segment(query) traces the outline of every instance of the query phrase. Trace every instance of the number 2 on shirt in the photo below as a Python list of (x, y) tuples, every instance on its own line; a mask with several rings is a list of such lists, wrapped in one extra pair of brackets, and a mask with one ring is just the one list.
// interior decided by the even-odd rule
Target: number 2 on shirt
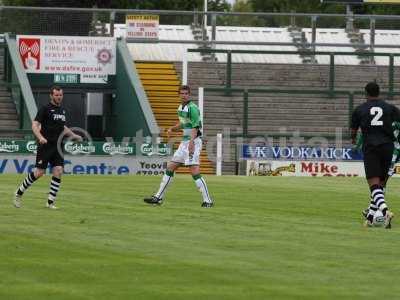
[(371, 121), (371, 126), (381, 126), (383, 125), (383, 121), (379, 119), (383, 116), (383, 111), (381, 107), (372, 107), (370, 110), (370, 115), (374, 116), (372, 120)]

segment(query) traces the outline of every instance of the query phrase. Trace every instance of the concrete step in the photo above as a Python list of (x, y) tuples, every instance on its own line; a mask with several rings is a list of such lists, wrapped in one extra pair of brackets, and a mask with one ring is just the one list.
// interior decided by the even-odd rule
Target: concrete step
[[(303, 124), (301, 125), (290, 125), (284, 126), (286, 130), (288, 133), (299, 130), (301, 132), (325, 132), (330, 131), (335, 132), (336, 127), (331, 127), (327, 126), (325, 127), (317, 126), (313, 126), (309, 124)], [(262, 134), (265, 132), (265, 133), (272, 132), (280, 133), (282, 130), (282, 124), (266, 124), (264, 125), (259, 124), (255, 125), (250, 125), (248, 128), (249, 132), (258, 132)], [(347, 130), (349, 129), (346, 127), (339, 127)]]
[(6, 112), (8, 111), (4, 112), (3, 110), (0, 110), (0, 119), (3, 120), (17, 120), (19, 119), (17, 113), (16, 115), (16, 111), (14, 110), (11, 112)]
[[(327, 136), (335, 137), (335, 132), (334, 130), (328, 131), (330, 130), (322, 131), (304, 130), (300, 130), (299, 132), (300, 134), (309, 136), (317, 138), (321, 138)], [(248, 131), (248, 135), (252, 136), (261, 137), (279, 137), (281, 132), (277, 131), (269, 130), (265, 131), (265, 129), (262, 133), (258, 132)]]
[(205, 129), (204, 132), (204, 133), (205, 138), (215, 138), (218, 133), (228, 132), (228, 131), (232, 134), (240, 133), (240, 135), (243, 131), (241, 126), (229, 126), (231, 127), (218, 128), (214, 130), (209, 130)]
[[(348, 105), (338, 105), (322, 104), (302, 103), (297, 105), (294, 103), (285, 105), (285, 103), (276, 103), (272, 104), (264, 103), (249, 103), (247, 108), (251, 111), (256, 110), (266, 112), (272, 112), (276, 111), (277, 113), (282, 112), (286, 110), (296, 110), (297, 108), (299, 114), (305, 112), (303, 111), (312, 109), (314, 111), (331, 112), (344, 111), (348, 109)], [(239, 103), (233, 107), (237, 109), (243, 110), (243, 104)]]
[[(283, 109), (299, 109), (303, 110), (306, 109), (313, 108), (317, 110), (343, 110), (348, 108), (348, 103), (344, 104), (338, 103), (339, 104), (324, 103), (320, 103), (316, 102), (316, 103), (299, 102), (299, 103), (295, 102), (291, 103), (285, 102), (263, 102), (249, 101), (248, 106), (249, 109), (255, 108), (262, 109), (267, 111)], [(232, 104), (236, 107), (242, 107), (243, 103), (237, 102)]]
[(204, 126), (208, 127), (212, 126), (214, 128), (220, 128), (234, 126), (238, 126), (240, 125), (242, 121), (240, 121), (232, 119), (226, 119), (218, 121), (214, 121), (214, 123), (212, 119), (204, 119)]
[(284, 113), (280, 114), (273, 114), (253, 113), (249, 113), (249, 120), (259, 121), (260, 120), (267, 120), (265, 121), (271, 120), (283, 122), (286, 122), (288, 119), (290, 122), (306, 120), (327, 121), (334, 121), (338, 120), (343, 121), (348, 121), (348, 116), (346, 112), (334, 113), (320, 113), (298, 114), (289, 111), (285, 115)]
[(3, 109), (14, 109), (15, 112), (15, 107), (14, 103), (10, 101), (8, 102), (1, 102), (0, 100), (0, 110)]
[(10, 99), (11, 95), (10, 92), (9, 92), (6, 90), (0, 90), (0, 101), (2, 101)]
[[(325, 96), (309, 95), (283, 94), (275, 94), (253, 93), (249, 93), (249, 103), (258, 103), (258, 102), (271, 104), (272, 103), (312, 103), (331, 104), (335, 104), (339, 103), (341, 104), (349, 102), (347, 98), (330, 98)], [(230, 97), (213, 95), (209, 95), (205, 100), (209, 103), (226, 102), (224, 101), (233, 102), (243, 102), (243, 95), (234, 96)]]
[(0, 129), (15, 129), (17, 128), (19, 124), (18, 125), (18, 120), (14, 119), (5, 119), (1, 118), (0, 121)]
[[(279, 112), (280, 110), (283, 111), (290, 109), (299, 109), (299, 114), (301, 109), (304, 113), (304, 110), (309, 110), (311, 109), (317, 111), (336, 111), (334, 112), (341, 111), (346, 111), (349, 107), (346, 105), (329, 105), (319, 104), (321, 105), (306, 103), (302, 103), (298, 105), (292, 104), (288, 105), (277, 103), (272, 104), (264, 103), (250, 103), (248, 107), (249, 110), (261, 110), (264, 112), (272, 112), (276, 110)], [(204, 106), (205, 112), (209, 112), (214, 110), (234, 109), (237, 111), (243, 111), (243, 103), (236, 103), (231, 106), (226, 107), (226, 104), (213, 104), (205, 103)]]
[[(297, 121), (307, 120), (324, 121), (348, 121), (348, 116), (345, 112), (335, 113), (324, 113), (326, 114), (316, 112), (307, 114), (296, 114), (289, 111), (286, 113), (277, 114), (255, 113), (249, 112), (249, 121), (257, 122), (261, 120), (270, 121), (279, 121), (284, 123), (288, 121), (292, 122)], [(230, 117), (223, 120), (217, 120), (221, 115), (211, 113), (207, 113), (207, 116), (205, 113), (206, 120), (211, 123), (216, 123), (221, 122), (223, 123), (230, 122), (230, 120), (237, 120), (236, 116)]]
[(280, 118), (278, 117), (274, 118), (266, 116), (260, 115), (251, 115), (251, 118), (247, 119), (249, 124), (259, 124), (257, 123), (263, 124), (263, 123), (272, 125), (276, 125), (283, 124), (281, 125), (292, 124), (310, 124), (310, 126), (315, 125), (322, 126), (326, 126), (337, 125), (337, 124), (345, 126), (347, 125), (348, 117), (342, 114), (327, 116), (326, 115), (322, 116), (316, 115), (306, 115), (302, 117), (295, 115), (289, 115), (285, 118)]

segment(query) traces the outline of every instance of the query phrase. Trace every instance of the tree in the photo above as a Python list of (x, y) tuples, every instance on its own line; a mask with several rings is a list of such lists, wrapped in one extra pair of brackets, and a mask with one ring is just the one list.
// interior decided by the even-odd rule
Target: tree
[[(289, 12), (294, 11), (300, 13), (316, 13), (320, 14), (327, 13), (335, 13), (344, 14), (346, 13), (346, 9), (345, 5), (335, 4), (325, 4), (320, 2), (320, 0), (271, 0), (267, 1), (263, 0), (248, 0), (251, 4), (255, 12)], [(400, 5), (352, 5), (352, 9), (355, 14), (375, 14), (400, 15)], [(343, 27), (345, 23), (344, 18), (318, 18), (318, 27)], [(265, 23), (266, 26), (287, 26), (290, 22), (289, 18), (277, 17), (268, 18)], [(381, 22), (379, 25), (377, 22), (377, 29), (381, 25), (381, 28), (399, 28), (400, 26), (394, 22)], [(297, 25), (304, 27), (310, 27), (310, 18), (297, 18), (296, 21)], [(355, 22), (361, 27), (368, 27), (369, 20)]]
[[(235, 26), (260, 26), (264, 23), (257, 17), (249, 16), (224, 16), (219, 19), (223, 19), (218, 23), (222, 23), (226, 25)], [(238, 0), (233, 4), (232, 9), (233, 12), (241, 12), (245, 13), (248, 12), (252, 12), (254, 11), (251, 2), (246, 0)]]
[[(202, 11), (204, 0), (91, 0), (3, 0), (3, 5), (53, 7), (84, 7), (88, 8), (96, 6), (100, 8), (139, 9), (159, 10)], [(322, 3), (318, 0), (237, 0), (232, 7), (226, 0), (208, 0), (208, 11), (215, 11), (256, 12), (287, 12), (316, 13), (320, 14), (329, 13), (336, 13), (343, 14), (347, 11), (345, 5), (337, 4), (330, 4)], [(282, 16), (267, 17), (235, 16), (220, 16), (218, 19), (218, 25), (259, 26), (265, 26), (278, 27), (287, 26), (291, 23), (291, 18)], [(352, 7), (355, 14), (377, 14), (400, 15), (400, 5), (353, 5)], [(345, 21), (342, 17), (334, 18), (322, 17), (317, 20), (318, 27), (344, 27)], [(161, 16), (159, 21), (163, 24), (188, 24), (192, 22), (191, 16)], [(377, 21), (377, 28), (400, 28), (400, 22), (390, 21)], [(296, 24), (302, 27), (310, 27), (310, 17), (296, 17)], [(360, 27), (368, 27), (369, 21), (356, 20), (356, 25)], [(117, 22), (124, 22), (124, 15), (121, 14), (117, 15)]]
[[(281, 12), (316, 13), (345, 13), (345, 6), (339, 5), (321, 3), (320, 0), (272, 0), (268, 1), (258, 0), (248, 0), (250, 1), (255, 12)], [(282, 17), (270, 17), (265, 19), (265, 25), (275, 27), (287, 26), (291, 24), (291, 17)], [(296, 17), (296, 25), (303, 27), (310, 27), (311, 18), (301, 17)], [(326, 19), (318, 19), (319, 26), (325, 25)], [(338, 26), (337, 20), (330, 19), (330, 22), (335, 23), (334, 25)]]
[(35, 0), (2, 0), (3, 4), (7, 6), (34, 6), (34, 4)]
[[(203, 0), (177, 0), (173, 1), (169, 0), (88, 0), (86, 1), (76, 0), (3, 0), (4, 5), (23, 6), (59, 7), (92, 7), (95, 5), (99, 8), (140, 9), (167, 10), (186, 10), (191, 11), (195, 9), (202, 10), (203, 6)], [(230, 7), (229, 3), (225, 0), (208, 0), (208, 6), (209, 10), (218, 11), (228, 11)]]
[[(193, 11), (196, 10), (201, 11), (203, 10), (204, 0), (133, 0), (88, 0), (84, 1), (78, 0), (4, 0), (4, 5), (23, 6), (54, 7), (80, 7), (89, 8), (93, 7), (102, 8), (131, 9), (165, 10)], [(162, 15), (160, 19), (161, 24), (189, 24), (193, 22), (193, 16), (188, 16)], [(208, 11), (230, 11), (231, 8), (229, 3), (225, 0), (208, 0)], [(125, 16), (122, 14), (117, 14), (116, 19), (117, 22), (125, 22)], [(108, 21), (108, 15), (103, 14), (99, 14), (99, 18), (105, 21)]]

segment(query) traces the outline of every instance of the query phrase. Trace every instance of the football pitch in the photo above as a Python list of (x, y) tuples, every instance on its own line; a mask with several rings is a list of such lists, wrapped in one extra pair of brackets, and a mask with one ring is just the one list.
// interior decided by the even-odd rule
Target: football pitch
[(0, 194), (0, 299), (58, 299), (178, 299), (398, 299), (400, 292), (400, 213), (400, 179), (390, 179), (386, 200), (396, 215), (391, 231), (380, 228), (363, 228), (360, 211), (367, 206), (368, 192), (364, 178), (224, 177), (205, 176), (216, 205), (212, 209), (201, 208), (200, 195), (189, 175), (177, 175), (161, 207), (155, 207), (144, 204), (142, 199), (158, 189), (160, 177), (122, 176), (65, 176), (58, 197), (58, 211), (51, 211), (44, 208), (49, 182), (49, 175), (34, 184), (23, 198), (23, 208), (17, 209), (11, 205), (12, 195), (24, 175), (1, 175)]

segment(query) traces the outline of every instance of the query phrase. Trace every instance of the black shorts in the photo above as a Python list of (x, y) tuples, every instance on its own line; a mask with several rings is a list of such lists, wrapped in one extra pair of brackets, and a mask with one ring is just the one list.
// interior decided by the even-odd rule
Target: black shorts
[[(59, 166), (64, 166), (64, 157), (62, 152), (62, 150), (60, 154), (57, 147), (57, 143), (46, 143), (48, 144), (41, 145), (39, 144), (37, 148), (36, 163), (36, 167), (42, 169), (46, 169), (49, 163), (52, 167)], [(64, 148), (60, 146), (61, 150)]]
[(388, 175), (388, 173), (391, 163), (394, 147), (393, 143), (388, 143), (375, 146), (368, 146), (364, 147), (363, 151), (364, 157), (364, 166), (367, 179), (375, 177), (379, 177), (383, 181)]

